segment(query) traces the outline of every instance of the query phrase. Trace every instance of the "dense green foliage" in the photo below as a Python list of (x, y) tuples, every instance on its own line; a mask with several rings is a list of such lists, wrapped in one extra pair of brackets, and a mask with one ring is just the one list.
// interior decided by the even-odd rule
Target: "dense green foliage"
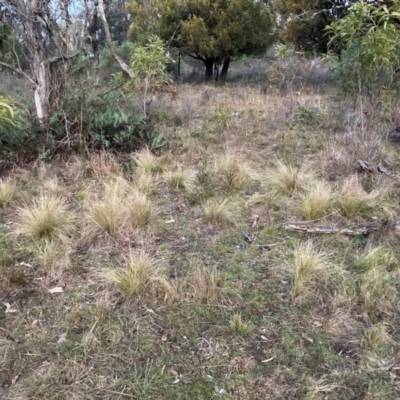
[(367, 95), (372, 99), (382, 98), (382, 94), (387, 100), (398, 98), (399, 84), (396, 71), (400, 63), (400, 31), (399, 27), (400, 17), (400, 3), (396, 1), (391, 8), (384, 5), (379, 7), (372, 5), (365, 1), (361, 1), (351, 7), (347, 16), (331, 25), (327, 30), (334, 35), (330, 43), (345, 47), (340, 57), (337, 73), (344, 94), (354, 98), (361, 95)]
[(277, 0), (275, 3), (275, 10), (282, 16), (281, 39), (286, 42), (294, 44), (297, 49), (309, 52), (316, 52), (314, 53), (326, 52), (329, 40), (329, 36), (323, 32), (325, 27), (334, 21), (339, 19), (345, 16), (348, 8), (349, 2), (344, 0), (311, 0), (307, 1), (301, 0)]
[(180, 1), (174, 0), (149, 2), (141, 0), (132, 0), (128, 3), (127, 10), (133, 17), (133, 23), (130, 30), (130, 37), (134, 42), (147, 34), (155, 32), (183, 53), (203, 61), (206, 67), (206, 79), (211, 79), (215, 64), (225, 62), (225, 68), (221, 74), (221, 80), (225, 80), (230, 58), (245, 54), (255, 54), (264, 52), (272, 42), (274, 37), (274, 25), (273, 18), (268, 1), (234, 0), (228, 2), (221, 0), (211, 2), (207, 0), (192, 0)]

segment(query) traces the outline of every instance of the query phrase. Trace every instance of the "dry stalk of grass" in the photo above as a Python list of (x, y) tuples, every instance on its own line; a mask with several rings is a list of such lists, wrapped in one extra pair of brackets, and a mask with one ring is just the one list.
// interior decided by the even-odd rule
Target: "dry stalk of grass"
[(172, 297), (176, 296), (174, 284), (173, 286), (158, 263), (145, 253), (137, 255), (132, 254), (129, 258), (125, 260), (125, 265), (117, 269), (103, 269), (99, 271), (95, 271), (95, 275), (103, 282), (114, 287), (123, 294), (129, 297), (136, 297), (146, 293), (154, 293), (161, 292), (165, 295), (167, 294)]
[(65, 239), (70, 231), (71, 231), (73, 219), (65, 203), (60, 199), (43, 195), (33, 201), (32, 204), (27, 204), (17, 209), (17, 222), (15, 231), (16, 233), (32, 237), (34, 239), (45, 239), (49, 240), (56, 238)]
[(17, 186), (14, 180), (8, 179), (2, 180), (1, 178), (0, 183), (0, 207), (3, 208), (7, 207), (11, 201), (15, 198), (17, 191)]
[(310, 221), (319, 219), (326, 215), (326, 214), (329, 209), (333, 204), (333, 200), (332, 189), (328, 183), (324, 182), (316, 182), (303, 196), (303, 200), (300, 209), (300, 215), (307, 220)]
[(270, 169), (266, 172), (265, 177), (268, 185), (279, 194), (289, 195), (296, 191), (304, 191), (307, 186), (308, 181), (312, 180), (312, 174), (310, 170), (305, 166), (297, 167), (293, 167), (287, 165), (281, 161), (276, 161), (273, 168)]
[(134, 183), (134, 187), (140, 192), (148, 194), (153, 193), (155, 189), (155, 183), (154, 176), (150, 173), (142, 170), (138, 170), (133, 179)]
[(63, 256), (65, 254), (65, 250), (63, 249), (61, 244), (54, 240), (50, 241), (46, 240), (42, 245), (39, 245), (36, 254), (36, 256), (42, 267), (46, 270), (51, 270), (59, 261)]

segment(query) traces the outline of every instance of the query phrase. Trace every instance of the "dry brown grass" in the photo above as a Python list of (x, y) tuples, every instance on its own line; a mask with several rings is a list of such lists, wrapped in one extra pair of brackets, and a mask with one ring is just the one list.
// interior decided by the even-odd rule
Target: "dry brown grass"
[(123, 173), (123, 168), (121, 164), (117, 161), (113, 155), (107, 152), (101, 152), (92, 155), (90, 159), (90, 169), (94, 177), (98, 179), (106, 179), (111, 178), (117, 176), (121, 176)]
[[(160, 398), (205, 399), (230, 397), (240, 399), (295, 398), (349, 400), (354, 398), (397, 399), (398, 385), (395, 379), (400, 326), (396, 317), (399, 300), (398, 236), (386, 226), (370, 235), (314, 234), (289, 232), (282, 228), (287, 223), (299, 223), (299, 216), (311, 226), (346, 227), (387, 218), (400, 219), (399, 209), (392, 205), (400, 195), (398, 183), (379, 174), (354, 174), (359, 157), (399, 171), (398, 148), (381, 139), (386, 128), (382, 117), (375, 128), (361, 134), (351, 107), (329, 97), (333, 93), (303, 88), (299, 94), (282, 92), (228, 83), (224, 88), (180, 84), (178, 101), (158, 100), (154, 109), (154, 119), (169, 140), (169, 146), (161, 149), (158, 157), (146, 150), (132, 155), (132, 165), (124, 172), (118, 156), (100, 152), (89, 160), (81, 158), (41, 163), (25, 172), (11, 173), (9, 178), (18, 184), (18, 197), (1, 210), (0, 239), (0, 397), (13, 399)], [(63, 225), (62, 218), (50, 219), (51, 233), (40, 228), (33, 241), (30, 229), (18, 237), (8, 233), (17, 231), (21, 209), (34, 208), (42, 197), (61, 205), (76, 219)], [(298, 119), (299, 106), (330, 112), (314, 126)], [(187, 187), (186, 170), (198, 177)], [(54, 287), (62, 287), (64, 292), (48, 293)]]
[(168, 171), (164, 174), (164, 178), (168, 184), (171, 189), (177, 190), (181, 190), (190, 193), (194, 191), (196, 187), (195, 182), (195, 178), (191, 172), (187, 170), (181, 168), (174, 171)]
[(376, 210), (382, 203), (382, 193), (375, 191), (368, 193), (364, 190), (357, 176), (352, 176), (344, 181), (342, 186), (336, 196), (336, 201), (341, 212), (346, 218), (353, 218), (356, 216), (367, 216), (372, 211)]
[(111, 184), (105, 186), (103, 197), (99, 200), (92, 203), (88, 204), (88, 215), (87, 230), (90, 236), (95, 236), (103, 233), (114, 236), (121, 232), (126, 227), (126, 209), (123, 202), (123, 195), (120, 186), (116, 184)]
[(319, 219), (325, 216), (333, 204), (333, 195), (331, 186), (327, 183), (318, 181), (316, 182), (309, 182), (309, 188), (302, 198), (302, 203), (300, 209), (300, 215), (307, 220), (311, 221)]
[(230, 193), (234, 190), (240, 190), (252, 186), (257, 178), (257, 174), (248, 164), (238, 157), (229, 154), (225, 154), (218, 157), (215, 161), (213, 175), (216, 179), (217, 182), (225, 192)]
[(194, 301), (207, 304), (215, 302), (223, 298), (225, 291), (225, 284), (226, 278), (225, 274), (221, 273), (215, 268), (207, 268), (202, 263), (197, 260), (192, 260), (191, 264), (189, 280), (189, 295)]
[(303, 192), (307, 186), (308, 181), (310, 180), (312, 176), (310, 170), (306, 166), (296, 167), (291, 166), (286, 164), (282, 161), (276, 161), (273, 168), (271, 168), (266, 172), (265, 176), (267, 183), (271, 188), (277, 192), (285, 195), (289, 195), (296, 191)]
[(164, 273), (158, 262), (145, 253), (139, 254), (131, 254), (125, 261), (122, 267), (115, 269), (101, 269), (93, 273), (103, 282), (114, 287), (123, 294), (129, 297), (136, 297), (146, 292), (150, 294), (158, 293), (175, 295), (174, 287), (169, 281), (167, 277)]
[(71, 231), (73, 219), (65, 202), (58, 198), (42, 195), (35, 199), (29, 204), (17, 208), (17, 221), (15, 233), (31, 237), (36, 240), (45, 239), (50, 240), (54, 238), (58, 238), (65, 239)]
[(141, 151), (133, 155), (132, 158), (137, 167), (143, 172), (148, 173), (154, 175), (162, 172), (164, 168), (163, 161), (160, 157), (156, 157), (147, 147)]
[(231, 211), (231, 206), (228, 199), (214, 198), (216, 199), (210, 199), (205, 202), (202, 207), (203, 207), (204, 219), (208, 222), (224, 223), (233, 224), (234, 222), (234, 218)]
[(0, 207), (3, 208), (7, 207), (12, 201), (15, 197), (17, 192), (17, 187), (16, 182), (10, 179), (6, 179), (4, 180), (0, 180)]

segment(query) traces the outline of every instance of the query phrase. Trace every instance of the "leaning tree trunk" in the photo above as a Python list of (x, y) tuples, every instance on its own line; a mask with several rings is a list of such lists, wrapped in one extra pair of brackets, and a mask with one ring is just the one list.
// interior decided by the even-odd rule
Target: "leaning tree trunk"
[(228, 57), (224, 60), (222, 70), (220, 75), (219, 80), (221, 83), (225, 83), (230, 63), (230, 57)]
[(112, 57), (118, 63), (122, 70), (128, 74), (132, 80), (135, 76), (133, 70), (125, 63), (121, 57), (119, 57), (115, 50), (113, 45), (109, 27), (105, 14), (104, 5), (103, 0), (97, 0), (98, 6), (98, 10), (100, 17), (102, 21), (106, 39), (106, 42)]
[(204, 60), (205, 68), (205, 82), (212, 82), (214, 78), (213, 72), (213, 68), (215, 61), (215, 59), (213, 58), (207, 58)]

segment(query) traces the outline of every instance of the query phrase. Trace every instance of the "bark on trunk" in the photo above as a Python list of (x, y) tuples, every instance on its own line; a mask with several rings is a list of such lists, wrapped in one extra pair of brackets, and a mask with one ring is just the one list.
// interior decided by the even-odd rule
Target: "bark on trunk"
[(67, 51), (71, 52), (75, 50), (75, 39), (72, 27), (72, 21), (69, 12), (68, 4), (69, 6), (68, 0), (60, 0), (59, 4), (61, 11), (62, 18), (65, 24), (65, 40), (67, 48)]
[(114, 59), (120, 66), (122, 70), (128, 74), (131, 79), (133, 79), (135, 75), (134, 73), (128, 65), (123, 61), (121, 57), (119, 57), (115, 51), (114, 47), (113, 45), (108, 23), (105, 14), (103, 0), (98, 0), (98, 9), (103, 25), (105, 33), (107, 45), (111, 54)]
[(230, 63), (230, 57), (228, 57), (224, 60), (222, 69), (219, 80), (220, 80), (221, 83), (225, 83)]
[(34, 66), (36, 85), (34, 93), (35, 103), (38, 118), (40, 122), (44, 122), (48, 117), (48, 76), (44, 62), (39, 57), (35, 57), (34, 62)]
[(97, 37), (98, 19), (98, 14), (97, 12), (98, 4), (97, 0), (94, 1), (93, 8), (93, 12), (91, 16), (88, 0), (85, 0), (85, 7), (86, 17), (87, 21), (90, 21), (88, 29), (90, 36), (90, 41), (92, 48), (95, 65), (99, 65), (99, 45)]
[(205, 66), (205, 82), (212, 82), (214, 78), (213, 77), (213, 68), (215, 61), (215, 59), (213, 58), (206, 58), (204, 62)]

